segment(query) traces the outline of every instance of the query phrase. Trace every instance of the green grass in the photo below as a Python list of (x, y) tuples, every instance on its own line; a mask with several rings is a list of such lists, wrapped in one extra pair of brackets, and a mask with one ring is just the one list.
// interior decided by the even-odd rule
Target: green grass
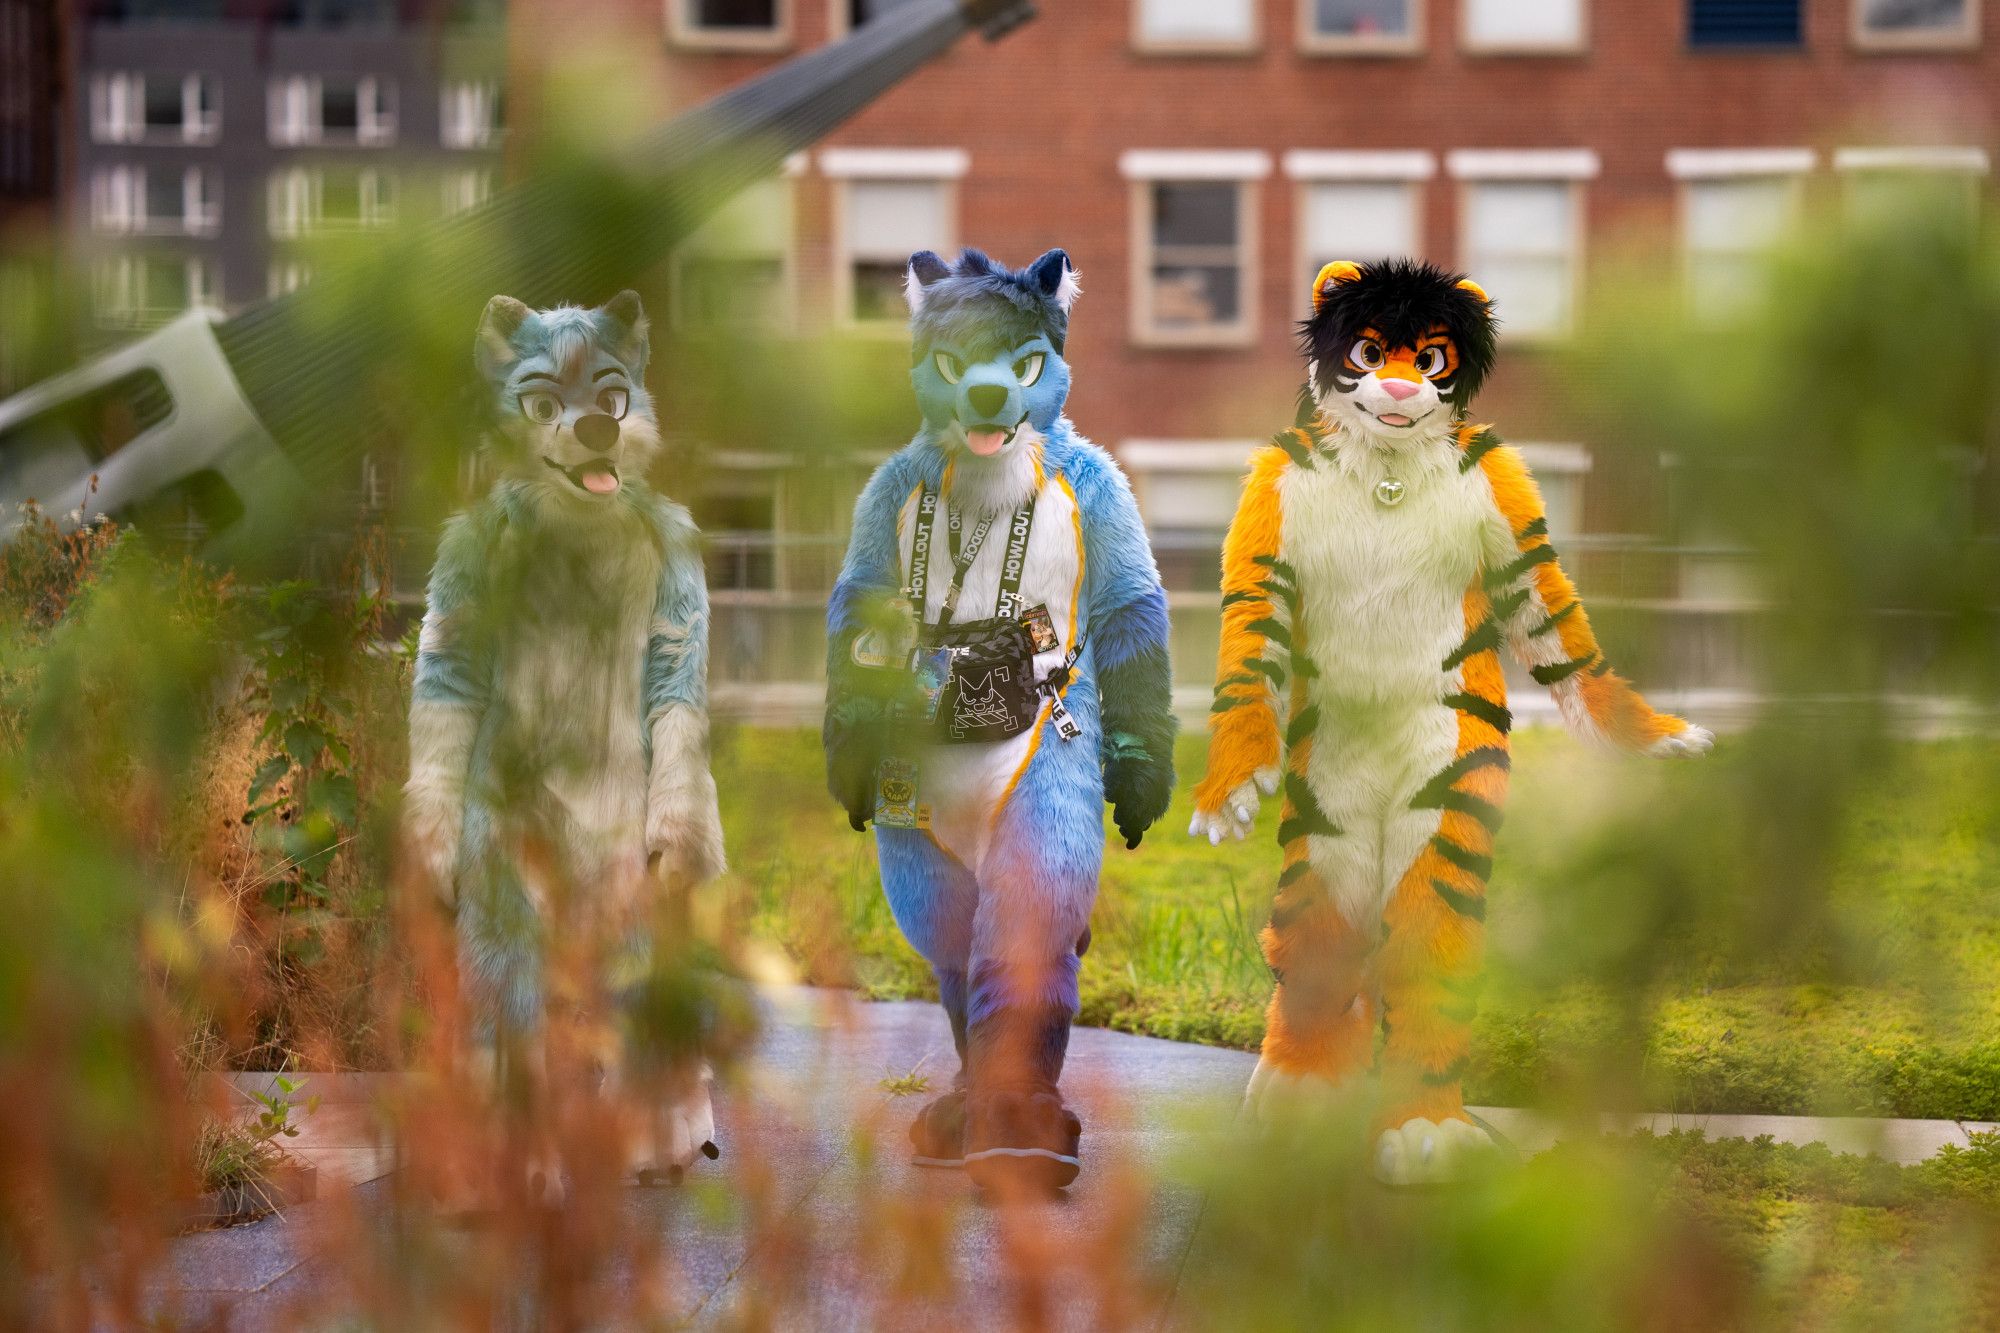
[[(1896, 746), (1829, 841), (1824, 891), (1804, 881), (1743, 883), (1735, 830), (1719, 819), (1706, 847), (1701, 824), (1651, 835), (1646, 812), (1720, 800), (1747, 783), (1744, 757), (1727, 744), (1703, 764), (1660, 764), (1588, 754), (1559, 733), (1532, 729), (1518, 736), (1513, 797), (1492, 883), (1489, 970), (1467, 1093), (1475, 1102), (1535, 1105), (1581, 1088), (1665, 1110), (1853, 1114), (2000, 1120), (2000, 846), (1991, 772), (2000, 753), (1989, 742), (1961, 741)], [(1110, 844), (1083, 985), (1084, 1023), (1247, 1050), (1258, 1043), (1271, 982), (1255, 946), (1277, 868), (1270, 806), (1251, 842), (1214, 849), (1187, 838), (1188, 792), (1202, 769), (1203, 741), (1191, 736), (1180, 749), (1181, 796), (1136, 853)], [(876, 884), (871, 839), (852, 834), (822, 789), (817, 738), (806, 732), (737, 729), (718, 737), (717, 767), (731, 846), (754, 933), (782, 945), (809, 981), (854, 986), (875, 999), (933, 996), (930, 973), (898, 934)], [(1642, 897), (1658, 864), (1699, 865), (1714, 863), (1704, 888)]]

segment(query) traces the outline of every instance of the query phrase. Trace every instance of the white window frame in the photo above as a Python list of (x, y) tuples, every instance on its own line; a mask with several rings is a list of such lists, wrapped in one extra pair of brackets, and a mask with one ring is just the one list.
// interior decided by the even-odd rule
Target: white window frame
[(1850, 11), (1850, 38), (1852, 46), (1858, 51), (1876, 53), (1967, 50), (1978, 47), (1982, 41), (1983, 23), (1982, 0), (1966, 0), (1966, 14), (1962, 24), (1958, 29), (1908, 33), (1880, 33), (1870, 31), (1866, 22), (1865, 11), (1868, 0), (1848, 0)]
[(313, 266), (310, 262), (295, 258), (272, 259), (267, 268), (267, 297), (275, 298), (297, 290), (310, 282), (313, 275)]
[(353, 138), (328, 138), (323, 123), (326, 78), (320, 74), (274, 74), (267, 84), (267, 140), (277, 146), (380, 147), (394, 144), (397, 133), (397, 90), (394, 82), (367, 75), (355, 77), (357, 123)]
[[(93, 314), (98, 325), (109, 328), (137, 329), (155, 326), (191, 310), (218, 307), (221, 302), (219, 274), (213, 261), (206, 256), (165, 256), (130, 253), (100, 258), (93, 274)], [(152, 262), (177, 259), (183, 266), (185, 298), (183, 305), (173, 308), (156, 308), (139, 304), (145, 266)]]
[(1587, 277), (1588, 201), (1584, 186), (1599, 176), (1602, 167), (1597, 154), (1588, 149), (1502, 150), (1461, 149), (1450, 152), (1446, 159), (1447, 172), (1458, 184), (1458, 249), (1461, 267), (1477, 282), (1485, 281), (1477, 271), (1477, 259), (1468, 253), (1472, 199), (1479, 186), (1498, 183), (1519, 183), (1567, 186), (1571, 196), (1571, 233), (1568, 242), (1571, 276), (1568, 307), (1559, 328), (1544, 330), (1510, 329), (1505, 318), (1505, 294), (1496, 290), (1493, 294), (1501, 309), (1500, 340), (1525, 344), (1558, 342), (1575, 335)]
[[(1310, 314), (1312, 303), (1311, 282), (1317, 273), (1307, 224), (1313, 187), (1328, 184), (1401, 184), (1411, 192), (1415, 225), (1410, 254), (1423, 253), (1426, 187), (1438, 174), (1437, 156), (1426, 150), (1291, 150), (1282, 157), (1283, 173), (1296, 183), (1296, 226), (1294, 269), (1300, 316)], [(1359, 260), (1365, 256), (1332, 256)]]
[(962, 222), (961, 183), (970, 170), (970, 153), (962, 149), (855, 148), (822, 150), (817, 158), (820, 173), (832, 183), (831, 247), (833, 259), (834, 326), (845, 332), (904, 337), (907, 328), (902, 320), (864, 320), (856, 317), (854, 305), (853, 257), (854, 238), (848, 235), (849, 193), (856, 183), (935, 183), (945, 191), (945, 213), (953, 234), (940, 238), (939, 253), (948, 256), (957, 249)]
[(440, 216), (455, 217), (484, 206), (495, 194), (494, 171), (490, 166), (448, 169), (440, 179)]
[(285, 168), (270, 175), (267, 185), (267, 230), (272, 237), (295, 238), (326, 233), (365, 231), (395, 225), (399, 203), (399, 183), (392, 173), (376, 167), (356, 168), (359, 217), (355, 222), (328, 223), (324, 215), (324, 191), (327, 168), (321, 166)]
[(1547, 482), (1552, 478), (1575, 485), (1575, 528), (1569, 531), (1552, 525), (1549, 535), (1553, 543), (1559, 546), (1571, 539), (1590, 533), (1587, 511), (1588, 498), (1587, 479), (1594, 467), (1594, 458), (1587, 446), (1575, 443), (1559, 442), (1509, 441), (1522, 456), (1533, 474), (1542, 481), (1544, 491), (1552, 489)]
[[(1991, 155), (1984, 148), (1965, 146), (1896, 147), (1860, 146), (1835, 149), (1832, 160), (1834, 171), (1846, 179), (1869, 174), (1898, 174), (1912, 176), (1965, 177), (1967, 186), (1967, 223), (1976, 227), (1984, 204), (1978, 183), (1991, 175)], [(1848, 206), (1843, 198), (1843, 213)]]
[[(1677, 217), (1682, 299), (1691, 316), (1705, 319), (1694, 303), (1696, 265), (1699, 257), (1692, 245), (1690, 222), (1692, 191), (1702, 185), (1738, 180), (1781, 181), (1789, 185), (1789, 206), (1795, 224), (1803, 217), (1807, 177), (1818, 167), (1818, 153), (1807, 148), (1750, 148), (1742, 149), (1673, 149), (1666, 155), (1667, 174), (1677, 182)], [(1725, 253), (1753, 258), (1768, 254), (1767, 245), (1747, 245)], [(1700, 254), (1716, 254), (1725, 252), (1709, 249)]]
[(770, 29), (705, 28), (693, 20), (693, 8), (697, 0), (664, 0), (667, 35), (671, 45), (688, 50), (714, 52), (774, 52), (788, 49), (794, 42), (793, 30), (795, 21), (794, 0), (774, 0), (774, 21)]
[(1243, 56), (1257, 53), (1264, 44), (1263, 17), (1263, 0), (1242, 0), (1248, 11), (1249, 23), (1246, 36), (1240, 41), (1220, 39), (1164, 40), (1150, 36), (1146, 31), (1144, 8), (1146, 0), (1126, 0), (1130, 7), (1130, 40), (1133, 51), (1143, 55), (1184, 56)]
[[(1262, 182), (1273, 173), (1271, 155), (1260, 150), (1133, 150), (1120, 155), (1120, 174), (1127, 179), (1132, 292), (1129, 335), (1134, 345), (1154, 348), (1249, 347), (1257, 343), (1262, 269), (1260, 235)], [(1166, 329), (1154, 323), (1151, 303), (1154, 244), (1151, 223), (1153, 190), (1159, 185), (1182, 183), (1233, 184), (1237, 190), (1237, 221), (1240, 256), (1239, 312), (1235, 322), (1194, 329)]]
[(1332, 57), (1351, 56), (1414, 56), (1424, 53), (1428, 7), (1428, 0), (1408, 0), (1410, 10), (1407, 34), (1402, 36), (1364, 37), (1341, 37), (1320, 32), (1315, 21), (1315, 0), (1296, 0), (1298, 11), (1298, 46), (1303, 55)]
[(1543, 42), (1520, 40), (1493, 41), (1476, 37), (1472, 30), (1472, 0), (1460, 0), (1460, 49), (1468, 54), (1506, 56), (1572, 56), (1588, 54), (1592, 38), (1592, 0), (1576, 0), (1579, 11), (1576, 37), (1571, 41)]
[(498, 113), (501, 103), (501, 85), (495, 80), (462, 79), (447, 82), (439, 91), (439, 136), (441, 145), (447, 149), (472, 150), (489, 148), (499, 140), (503, 132)]
[[(798, 320), (797, 281), (798, 219), (799, 213), (796, 181), (806, 171), (807, 157), (802, 152), (788, 158), (779, 177), (786, 213), (782, 242), (776, 257), (779, 263), (781, 288), (784, 295), (774, 326), (751, 331), (770, 335), (782, 335), (795, 332)], [(759, 251), (707, 250), (698, 244), (699, 232), (676, 249), (670, 258), (671, 297), (668, 316), (673, 327), (684, 331), (693, 328), (682, 303), (684, 288), (682, 273), (684, 259), (705, 255), (757, 257), (767, 252)], [(851, 265), (844, 262), (841, 269), (851, 275)]]
[[(221, 97), (219, 81), (197, 71), (181, 76), (182, 127), (178, 135), (150, 135), (145, 122), (146, 82), (152, 76), (130, 71), (93, 74), (90, 85), (90, 125), (93, 142), (137, 144), (150, 142), (205, 145), (214, 143), (220, 135)], [(206, 84), (213, 94), (213, 105), (205, 111), (201, 105), (201, 90)]]
[[(162, 236), (214, 237), (221, 229), (221, 191), (217, 173), (198, 165), (179, 169), (122, 164), (95, 169), (91, 185), (91, 221), (93, 229), (104, 234), (138, 234)], [(176, 215), (160, 218), (152, 216), (147, 204), (149, 175), (156, 170), (164, 177), (179, 176), (182, 207)]]

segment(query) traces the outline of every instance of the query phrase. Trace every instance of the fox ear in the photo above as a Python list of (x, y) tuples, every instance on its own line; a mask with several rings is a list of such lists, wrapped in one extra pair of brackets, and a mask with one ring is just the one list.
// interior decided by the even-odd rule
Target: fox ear
[(611, 326), (612, 349), (622, 362), (637, 369), (644, 369), (649, 356), (649, 323), (637, 292), (627, 289), (619, 293), (599, 308), (599, 312)]
[(1470, 278), (1462, 278), (1455, 284), (1458, 289), (1468, 292), (1484, 305), (1491, 305), (1491, 300), (1484, 288)]
[(1360, 265), (1351, 261), (1335, 261), (1325, 265), (1315, 278), (1313, 286), (1313, 304), (1315, 312), (1319, 310), (1335, 286), (1359, 279), (1362, 271)]
[(490, 299), (483, 312), (475, 339), (474, 355), (475, 365), (483, 376), (497, 380), (503, 378), (520, 356), (512, 341), (514, 335), (533, 313), (522, 301), (503, 295), (496, 295)]
[(1036, 261), (1029, 269), (1029, 277), (1039, 291), (1052, 299), (1063, 314), (1068, 314), (1081, 293), (1080, 278), (1063, 249), (1052, 249)]
[(913, 316), (921, 312), (927, 297), (927, 289), (951, 276), (951, 269), (937, 253), (926, 250), (915, 253), (909, 261), (905, 286), (906, 301)]

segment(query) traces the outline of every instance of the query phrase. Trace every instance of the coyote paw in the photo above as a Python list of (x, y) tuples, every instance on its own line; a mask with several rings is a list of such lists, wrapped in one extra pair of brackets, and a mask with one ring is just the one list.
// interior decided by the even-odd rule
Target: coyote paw
[(659, 1107), (652, 1117), (648, 1133), (640, 1135), (628, 1167), (641, 1184), (678, 1183), (700, 1155), (713, 1160), (721, 1155), (716, 1143), (710, 1091), (713, 1073), (704, 1065), (689, 1091)]
[(1496, 1158), (1497, 1147), (1487, 1133), (1467, 1120), (1449, 1119), (1439, 1123), (1417, 1117), (1396, 1128), (1384, 1131), (1377, 1140), (1373, 1170), (1380, 1183), (1401, 1186), (1451, 1183), (1465, 1178)]

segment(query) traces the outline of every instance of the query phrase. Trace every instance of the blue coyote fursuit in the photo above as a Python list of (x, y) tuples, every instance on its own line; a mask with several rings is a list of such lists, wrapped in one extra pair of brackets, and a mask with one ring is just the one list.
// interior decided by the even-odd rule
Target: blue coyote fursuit
[[(691, 886), (724, 870), (723, 844), (707, 750), (707, 604), (697, 533), (685, 509), (650, 489), (644, 475), (660, 444), (654, 405), (644, 383), (650, 340), (639, 297), (626, 291), (601, 307), (533, 311), (514, 299), (495, 296), (483, 315), (473, 349), (490, 408), (489, 451), (501, 474), (489, 495), (447, 525), (432, 574), (415, 671), (404, 820), (412, 848), (456, 916), (463, 977), (478, 1034), (497, 1059), (538, 1072), (546, 1059), (547, 953), (558, 940), (618, 936), (644, 948), (657, 883)], [(706, 1085), (696, 1068), (653, 1073), (625, 1068), (612, 1052), (606, 1075), (626, 1081), (641, 1123), (628, 1127), (627, 1164), (640, 1176), (682, 1171), (714, 1136)], [(543, 1162), (545, 1189), (559, 1190), (559, 1165)]]
[(906, 286), (913, 315), (913, 382), (925, 421), (914, 439), (877, 470), (858, 502), (849, 550), (829, 608), (829, 698), (824, 733), (831, 790), (858, 831), (874, 821), (884, 890), (902, 931), (934, 968), (962, 1064), (954, 1088), (921, 1113), (910, 1134), (920, 1164), (963, 1165), (983, 1187), (1061, 1188), (1077, 1176), (1081, 1126), (1058, 1092), (1102, 858), (1104, 802), (1130, 848), (1166, 809), (1174, 785), (1166, 601), (1138, 512), (1122, 472), (1061, 415), (1071, 382), (1063, 350), (1078, 282), (1060, 249), (1017, 272), (968, 249), (954, 267), (929, 251), (912, 257)]

